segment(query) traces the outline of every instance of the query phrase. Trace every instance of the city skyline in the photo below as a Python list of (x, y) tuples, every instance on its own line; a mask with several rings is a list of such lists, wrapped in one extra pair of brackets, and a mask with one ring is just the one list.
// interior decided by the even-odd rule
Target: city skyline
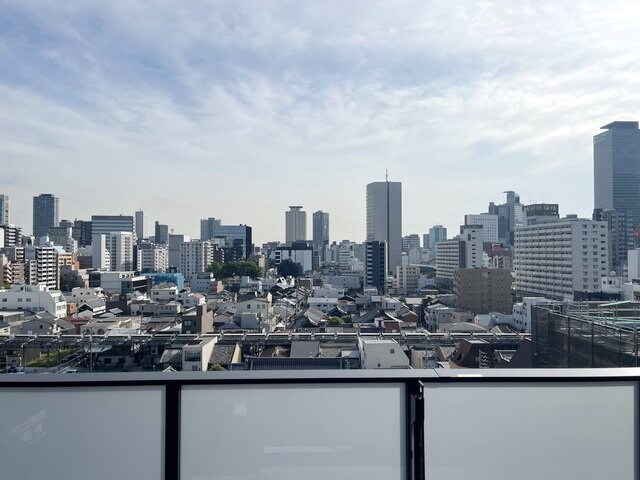
[[(226, 1), (212, 5), (176, 3), (157, 4), (151, 12), (140, 4), (94, 3), (83, 5), (42, 2), (9, 2), (0, 14), (0, 54), (6, 67), (0, 74), (0, 91), (4, 100), (0, 108), (0, 191), (11, 197), (11, 222), (31, 231), (30, 197), (48, 191), (61, 198), (60, 218), (87, 219), (93, 214), (132, 214), (141, 207), (145, 212), (147, 232), (156, 219), (178, 232), (197, 237), (199, 219), (214, 216), (254, 226), (257, 242), (282, 239), (283, 224), (278, 215), (293, 203), (332, 214), (332, 239), (363, 240), (365, 225), (364, 185), (381, 179), (388, 167), (391, 180), (404, 183), (403, 233), (424, 233), (430, 225), (442, 224), (455, 232), (465, 213), (477, 212), (507, 189), (521, 193), (522, 203), (559, 202), (563, 212), (589, 218), (593, 205), (592, 138), (605, 123), (638, 119), (640, 67), (634, 41), (640, 13), (633, 2), (617, 2), (604, 13), (599, 2), (560, 5), (551, 1), (512, 5), (463, 3), (406, 2), (400, 7), (378, 3), (364, 13), (358, 5), (326, 2), (306, 6), (275, 2), (240, 5)], [(286, 183), (286, 196), (276, 189)]]

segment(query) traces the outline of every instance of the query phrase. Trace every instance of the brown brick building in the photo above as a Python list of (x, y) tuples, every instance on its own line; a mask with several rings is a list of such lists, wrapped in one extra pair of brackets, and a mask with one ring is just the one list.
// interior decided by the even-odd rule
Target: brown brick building
[(512, 307), (511, 287), (512, 281), (511, 270), (505, 269), (473, 268), (475, 269), (459, 269), (454, 272), (453, 284), (458, 307), (472, 312), (476, 314), (483, 314), (491, 312), (511, 313)]

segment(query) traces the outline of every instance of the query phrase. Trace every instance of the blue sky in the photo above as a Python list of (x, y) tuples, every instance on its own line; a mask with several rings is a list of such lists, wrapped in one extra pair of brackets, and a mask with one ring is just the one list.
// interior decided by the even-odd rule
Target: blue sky
[(0, 0), (0, 193), (10, 194), (12, 222), (31, 230), (31, 196), (43, 192), (60, 195), (62, 218), (87, 218), (92, 214), (131, 214), (140, 207), (145, 211), (147, 232), (157, 219), (179, 232), (198, 236), (199, 218), (215, 216), (227, 223), (252, 224), (258, 242), (284, 238), (284, 213), (288, 205), (303, 205), (309, 213), (321, 209), (331, 214), (331, 239), (364, 239), (365, 185), (389, 173), (392, 180), (403, 181), (403, 233), (425, 233), (430, 225), (441, 223), (455, 231), (466, 213), (484, 212), (489, 201), (502, 201), (504, 190), (517, 190), (524, 202), (542, 201), (560, 203), (561, 212), (589, 216), (593, 205), (592, 136), (612, 120), (640, 120), (640, 44), (637, 40), (640, 6), (634, 1), (591, 2), (547, 1), (255, 2), (141, 1), (77, 2)]

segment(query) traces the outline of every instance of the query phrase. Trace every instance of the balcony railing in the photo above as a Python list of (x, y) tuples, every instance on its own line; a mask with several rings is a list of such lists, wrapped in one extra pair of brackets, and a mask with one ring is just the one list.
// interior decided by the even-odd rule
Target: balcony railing
[(638, 479), (638, 425), (640, 369), (566, 370), (420, 370), (386, 371), (161, 373), (145, 374), (4, 375), (0, 377), (0, 479), (183, 479), (195, 480), (300, 479), (433, 480), (466, 479)]

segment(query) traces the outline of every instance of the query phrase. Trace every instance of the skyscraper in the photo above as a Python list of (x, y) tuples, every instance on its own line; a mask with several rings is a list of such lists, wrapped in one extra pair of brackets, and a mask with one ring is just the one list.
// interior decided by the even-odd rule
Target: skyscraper
[(245, 225), (223, 225), (219, 219), (211, 217), (206, 219), (201, 219), (201, 240), (208, 240), (224, 250), (225, 261), (237, 261), (249, 259), (253, 252), (252, 227)]
[(498, 224), (497, 241), (506, 246), (513, 246), (515, 227), (523, 224), (523, 215), (524, 207), (520, 202), (520, 197), (515, 191), (505, 191), (506, 197), (506, 203), (497, 205), (491, 201), (488, 208), (488, 214), (497, 215)]
[(303, 206), (289, 206), (290, 210), (285, 213), (286, 227), (285, 238), (285, 242), (290, 245), (296, 241), (307, 241), (307, 233), (306, 212), (302, 210)]
[(51, 227), (58, 226), (59, 218), (59, 199), (51, 194), (42, 194), (36, 197), (33, 197), (33, 234), (36, 239), (46, 235)]
[(135, 233), (135, 226), (134, 217), (125, 215), (92, 215), (91, 228), (92, 235), (101, 234), (107, 234), (113, 232), (129, 232), (133, 234)]
[(435, 225), (429, 229), (429, 248), (435, 252), (435, 245), (439, 242), (447, 240), (447, 228), (440, 225)]
[(9, 199), (8, 195), (0, 194), (0, 225), (9, 225)]
[(606, 131), (594, 136), (593, 140), (594, 150), (594, 209), (609, 210), (615, 210), (620, 213), (624, 213), (634, 229), (640, 224), (640, 136), (639, 123), (635, 121), (615, 121), (600, 128)]
[(366, 253), (365, 254), (365, 287), (375, 287), (381, 295), (387, 292), (387, 274), (389, 269), (386, 256), (387, 249), (385, 243), (380, 241), (367, 241), (365, 244)]
[(135, 229), (137, 240), (142, 240), (144, 237), (144, 212), (141, 210), (139, 210), (135, 212)]
[(401, 182), (374, 182), (367, 185), (367, 196), (366, 238), (367, 242), (376, 241), (385, 242), (387, 246), (387, 267), (391, 273), (401, 264), (402, 246), (402, 205)]
[(325, 246), (329, 244), (329, 213), (320, 210), (313, 213), (313, 246), (315, 251), (322, 251)]
[(168, 244), (169, 234), (169, 229), (168, 225), (161, 224), (157, 220), (155, 223), (155, 244)]

